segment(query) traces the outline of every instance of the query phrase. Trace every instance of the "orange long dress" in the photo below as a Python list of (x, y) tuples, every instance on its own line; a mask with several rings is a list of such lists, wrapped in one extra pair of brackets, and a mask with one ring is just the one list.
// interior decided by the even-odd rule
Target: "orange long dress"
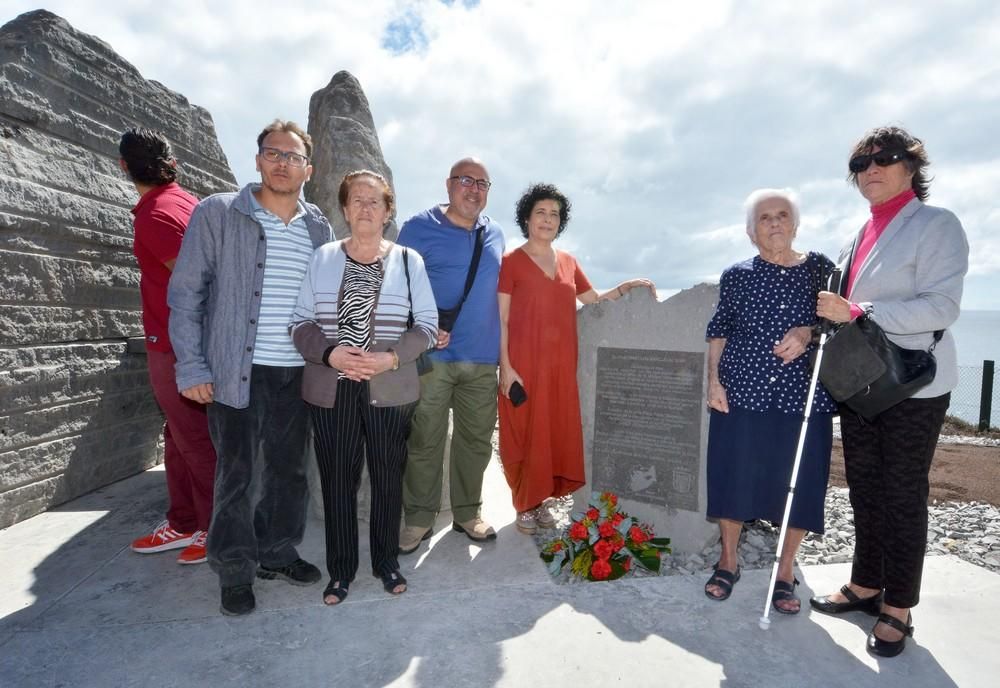
[(576, 372), (578, 351), (576, 321), (576, 296), (593, 288), (575, 260), (569, 253), (556, 250), (556, 278), (552, 279), (519, 247), (505, 254), (500, 270), (498, 291), (511, 296), (508, 324), (508, 349), (511, 365), (523, 380), (528, 401), (515, 408), (506, 396), (499, 394), (499, 426), (500, 456), (506, 479), (512, 491), (514, 507), (520, 512), (536, 507), (546, 498), (568, 495), (585, 484), (582, 429)]

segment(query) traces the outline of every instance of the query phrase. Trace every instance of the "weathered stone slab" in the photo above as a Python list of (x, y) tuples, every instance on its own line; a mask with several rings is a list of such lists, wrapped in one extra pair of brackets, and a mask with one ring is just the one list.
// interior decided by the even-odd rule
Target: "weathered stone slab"
[(624, 509), (641, 520), (653, 524), (658, 536), (671, 537), (676, 552), (698, 552), (719, 534), (716, 526), (705, 518), (706, 497), (705, 464), (708, 426), (705, 399), (705, 327), (717, 304), (718, 288), (701, 284), (659, 303), (647, 292), (637, 290), (616, 302), (603, 302), (582, 308), (578, 314), (579, 354), (578, 372), (588, 484), (574, 496), (577, 507), (587, 504), (592, 490), (618, 492)]
[(138, 272), (132, 253), (131, 209), (138, 196), (119, 168), (117, 147), (121, 132), (134, 125), (162, 130), (173, 145), (181, 170), (180, 183), (198, 196), (235, 189), (235, 181), (217, 139), (210, 115), (163, 85), (147, 79), (98, 38), (79, 32), (54, 14), (41, 10), (21, 15), (0, 28), (0, 274), (0, 453), (0, 527), (161, 461), (159, 442), (162, 420), (149, 388), (144, 353), (129, 353), (126, 339), (142, 335)]
[[(392, 172), (384, 159), (368, 101), (357, 79), (346, 70), (335, 74), (327, 86), (313, 94), (310, 101), (308, 131), (313, 140), (313, 176), (304, 189), (306, 198), (320, 207), (331, 223), (338, 239), (349, 234), (337, 197), (340, 183), (346, 173), (360, 169), (370, 169), (383, 175), (393, 185)], [(393, 239), (398, 235), (394, 217), (385, 231), (386, 238)]]
[(698, 353), (602, 347), (598, 351), (593, 455), (594, 481), (625, 498), (692, 511), (698, 510), (699, 462), (704, 355)]

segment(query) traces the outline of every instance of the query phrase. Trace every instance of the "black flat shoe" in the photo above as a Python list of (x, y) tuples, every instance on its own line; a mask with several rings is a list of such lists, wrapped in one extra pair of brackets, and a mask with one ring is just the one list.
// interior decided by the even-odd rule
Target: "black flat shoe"
[(867, 638), (867, 648), (870, 653), (882, 657), (893, 657), (899, 655), (905, 647), (906, 637), (912, 637), (915, 628), (910, 624), (912, 618), (909, 613), (905, 624), (896, 618), (884, 613), (878, 615), (877, 625), (882, 622), (904, 634), (898, 641), (889, 641), (878, 638), (874, 633), (874, 626)]
[(859, 597), (845, 584), (840, 590), (841, 594), (849, 601), (845, 602), (832, 602), (828, 596), (812, 597), (809, 601), (812, 608), (822, 613), (834, 615), (855, 611), (862, 611), (872, 616), (879, 616), (881, 607), (882, 595), (881, 591), (872, 596), (865, 598)]

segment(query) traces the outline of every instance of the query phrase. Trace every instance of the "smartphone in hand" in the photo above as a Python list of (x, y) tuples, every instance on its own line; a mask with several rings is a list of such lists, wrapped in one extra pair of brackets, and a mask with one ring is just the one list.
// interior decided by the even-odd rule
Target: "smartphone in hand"
[(517, 407), (527, 401), (527, 395), (523, 387), (519, 382), (515, 381), (510, 387), (508, 395), (513, 406)]

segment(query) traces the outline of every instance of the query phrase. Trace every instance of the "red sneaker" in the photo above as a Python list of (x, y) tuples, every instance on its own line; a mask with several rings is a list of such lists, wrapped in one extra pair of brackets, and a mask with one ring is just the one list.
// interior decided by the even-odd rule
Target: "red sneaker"
[(197, 531), (192, 542), (181, 552), (177, 560), (178, 563), (183, 565), (204, 563), (207, 559), (206, 549), (207, 531)]
[(131, 545), (131, 550), (140, 553), (153, 553), (186, 547), (191, 544), (195, 537), (196, 533), (180, 533), (171, 528), (168, 521), (164, 520), (150, 534), (137, 539)]

